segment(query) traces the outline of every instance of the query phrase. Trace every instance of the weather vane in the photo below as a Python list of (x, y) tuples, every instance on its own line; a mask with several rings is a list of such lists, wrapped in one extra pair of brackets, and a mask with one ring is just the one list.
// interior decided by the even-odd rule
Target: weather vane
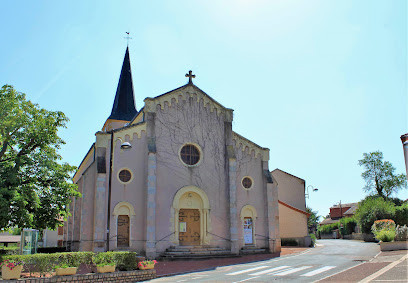
[(130, 38), (130, 33), (128, 32), (126, 32), (127, 36), (125, 37), (124, 37), (127, 41), (127, 47), (129, 44), (129, 40), (133, 38), (131, 36)]

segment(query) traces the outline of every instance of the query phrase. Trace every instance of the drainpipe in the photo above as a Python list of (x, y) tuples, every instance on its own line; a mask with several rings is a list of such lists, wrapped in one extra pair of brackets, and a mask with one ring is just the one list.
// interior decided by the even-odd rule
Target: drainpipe
[(407, 181), (408, 179), (408, 133), (406, 134), (405, 134), (400, 137), (403, 145), (404, 156), (405, 158), (405, 163), (407, 175)]
[(112, 129), (111, 134), (110, 153), (110, 163), (108, 189), (108, 195), (107, 222), (107, 251), (109, 251), (110, 247), (110, 219), (111, 201), (111, 196), (112, 176), (112, 172), (113, 164), (112, 166), (113, 160), (113, 135), (114, 133)]

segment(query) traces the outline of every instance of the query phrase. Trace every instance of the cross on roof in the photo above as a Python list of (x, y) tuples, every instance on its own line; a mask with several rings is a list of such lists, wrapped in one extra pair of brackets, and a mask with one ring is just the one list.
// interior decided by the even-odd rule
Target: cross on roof
[(188, 74), (184, 74), (186, 75), (184, 76), (189, 78), (189, 84), (193, 84), (192, 79), (193, 78), (197, 77), (191, 73), (193, 72), (190, 70)]

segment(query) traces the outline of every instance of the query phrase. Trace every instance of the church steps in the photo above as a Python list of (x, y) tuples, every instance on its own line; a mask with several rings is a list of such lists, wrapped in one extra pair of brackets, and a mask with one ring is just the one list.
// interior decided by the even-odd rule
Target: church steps
[(231, 257), (236, 255), (231, 254), (230, 250), (224, 248), (211, 246), (181, 246), (177, 247), (172, 247), (168, 248), (161, 258), (170, 260), (183, 259), (201, 259), (219, 257)]

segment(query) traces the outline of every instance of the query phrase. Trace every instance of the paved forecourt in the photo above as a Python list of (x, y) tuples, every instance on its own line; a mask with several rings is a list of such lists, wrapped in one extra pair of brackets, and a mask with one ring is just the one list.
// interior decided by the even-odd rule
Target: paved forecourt
[(214, 270), (193, 273), (156, 279), (152, 282), (223, 282), (252, 282), (285, 281), (308, 282), (317, 281), (367, 261), (374, 257), (379, 251), (378, 245), (371, 243), (367, 243), (354, 241), (334, 240), (323, 240), (318, 242), (319, 245), (315, 248), (299, 254), (253, 263), (235, 265), (219, 267)]

